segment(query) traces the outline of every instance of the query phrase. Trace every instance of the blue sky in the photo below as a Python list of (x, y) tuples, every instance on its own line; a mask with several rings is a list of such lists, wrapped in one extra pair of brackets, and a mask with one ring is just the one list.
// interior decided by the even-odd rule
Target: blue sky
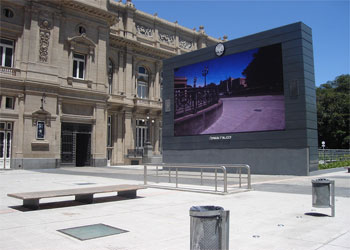
[(218, 38), (227, 35), (229, 40), (234, 39), (281, 26), (301, 21), (312, 28), (314, 52), (315, 80), (317, 86), (330, 80), (341, 74), (349, 74), (350, 63), (349, 36), (350, 25), (349, 14), (349, 0), (310, 0), (306, 1), (296, 0), (292, 1), (280, 0), (264, 1), (266, 0), (258, 0), (254, 1), (250, 0), (241, 1), (233, 0), (179, 0), (175, 1), (165, 0), (132, 0), (136, 8), (145, 12), (152, 14), (157, 13), (159, 17), (172, 22), (178, 21), (180, 25), (193, 29), (195, 27), (198, 31), (199, 25), (203, 25), (206, 33), (211, 36)]
[[(229, 77), (238, 78), (242, 77), (245, 78), (242, 74), (244, 70), (253, 59), (253, 54), (257, 52), (259, 49), (254, 49), (248, 51), (221, 57), (203, 62), (190, 65), (179, 68), (175, 73), (175, 77), (187, 77), (187, 84), (193, 86), (194, 78), (195, 76), (197, 79), (196, 86), (204, 86), (204, 76), (202, 75), (202, 71), (204, 67), (208, 67), (208, 73), (206, 79), (207, 84), (213, 83), (218, 84), (220, 83), (220, 80), (225, 80)], [(215, 72), (215, 74), (212, 73)]]

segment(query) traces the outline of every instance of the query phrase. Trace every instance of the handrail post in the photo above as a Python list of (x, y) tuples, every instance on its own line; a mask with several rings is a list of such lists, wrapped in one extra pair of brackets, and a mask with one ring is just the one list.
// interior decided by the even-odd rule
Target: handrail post
[(169, 183), (171, 183), (171, 167), (169, 167)]
[(178, 186), (178, 168), (176, 168), (176, 189)]
[(215, 190), (217, 193), (217, 168), (215, 168)]
[(241, 172), (242, 168), (240, 166), (239, 171), (239, 186), (241, 189)]
[(248, 189), (251, 189), (251, 177), (250, 170), (250, 166), (247, 165), (247, 172), (248, 176), (247, 174), (248, 184)]
[(224, 166), (222, 166), (224, 177), (224, 193), (227, 193), (227, 174), (226, 167)]
[(203, 185), (203, 169), (201, 167), (201, 185)]
[(144, 165), (144, 185), (147, 185), (147, 165)]

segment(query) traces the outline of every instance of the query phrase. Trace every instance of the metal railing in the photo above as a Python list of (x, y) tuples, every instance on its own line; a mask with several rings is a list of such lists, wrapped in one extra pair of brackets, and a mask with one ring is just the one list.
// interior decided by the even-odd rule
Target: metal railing
[(329, 162), (342, 161), (350, 160), (350, 149), (319, 149), (318, 152), (319, 160), (324, 162), (325, 163)]
[[(154, 187), (174, 189), (190, 191), (218, 193), (227, 194), (236, 192), (241, 190), (243, 191), (251, 189), (251, 177), (249, 165), (241, 164), (212, 165), (204, 164), (198, 165), (186, 164), (148, 164), (144, 166), (144, 184), (150, 187)], [(194, 185), (198, 182), (197, 188), (192, 187), (190, 188), (180, 188), (179, 175), (180, 171), (182, 177), (189, 179), (190, 185)], [(210, 190), (204, 186), (204, 180), (210, 180), (214, 179), (214, 191)], [(244, 173), (242, 173), (242, 169), (246, 170), (246, 189), (242, 189), (242, 180)], [(162, 185), (160, 183), (165, 181), (159, 180), (164, 178), (168, 179), (167, 183), (173, 183), (172, 180), (174, 180), (175, 187)], [(149, 185), (149, 179), (150, 175), (154, 179), (155, 185)], [(222, 192), (220, 192), (218, 187), (219, 181), (223, 182)], [(156, 168), (151, 175), (150, 173), (149, 168)], [(236, 183), (232, 180), (238, 177), (238, 182)], [(219, 179), (220, 171), (222, 174), (222, 179)], [(232, 171), (234, 168), (236, 171)], [(202, 188), (198, 188), (199, 185)], [(199, 176), (195, 175), (199, 174)], [(193, 171), (198, 170), (200, 171)]]
[(194, 114), (199, 111), (217, 103), (218, 103), (219, 99), (218, 87), (205, 87), (203, 88), (178, 88), (174, 89), (174, 95), (175, 99), (174, 103), (175, 107), (175, 118), (179, 118), (184, 116), (188, 114)]

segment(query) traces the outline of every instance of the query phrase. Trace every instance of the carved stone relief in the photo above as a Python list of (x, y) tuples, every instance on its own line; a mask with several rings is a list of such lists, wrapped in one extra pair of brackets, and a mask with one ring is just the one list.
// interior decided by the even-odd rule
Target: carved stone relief
[(50, 31), (51, 27), (49, 22), (47, 20), (43, 20), (40, 24), (39, 39), (40, 37), (39, 46), (39, 61), (42, 62), (47, 62), (48, 60), (48, 53), (50, 34), (51, 36)]
[(186, 40), (184, 40), (180, 38), (179, 43), (179, 47), (185, 49), (191, 49), (193, 47), (193, 43)]
[(153, 29), (139, 24), (136, 24), (136, 26), (137, 34), (152, 38), (153, 36)]
[(166, 43), (170, 45), (174, 45), (175, 40), (175, 36), (173, 35), (171, 35), (163, 33), (159, 33), (159, 40), (162, 42)]

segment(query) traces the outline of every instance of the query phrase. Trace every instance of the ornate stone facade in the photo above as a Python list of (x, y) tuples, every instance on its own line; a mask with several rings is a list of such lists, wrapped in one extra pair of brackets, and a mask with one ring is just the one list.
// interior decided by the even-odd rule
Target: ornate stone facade
[(173, 56), (216, 44), (218, 40), (206, 35), (203, 29), (196, 31), (143, 12), (136, 9), (132, 1), (83, 0), (19, 1), (1, 0), (1, 11), (5, 8), (11, 9), (14, 15), (10, 17), (1, 16), (0, 30), (1, 38), (1, 45), (7, 52), (5, 63), (0, 65), (0, 133), (4, 133), (9, 152), (7, 159), (0, 161), (0, 168), (44, 168), (81, 165), (100, 166), (137, 163), (142, 161), (141, 153), (148, 133), (154, 156), (161, 156), (162, 72), (162, 60)]

